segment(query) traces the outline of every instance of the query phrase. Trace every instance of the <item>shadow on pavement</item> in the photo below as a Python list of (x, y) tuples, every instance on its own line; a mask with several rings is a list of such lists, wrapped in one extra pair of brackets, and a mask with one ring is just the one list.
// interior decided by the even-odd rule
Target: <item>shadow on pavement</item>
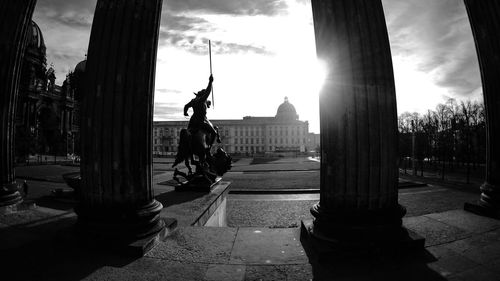
[(54, 196), (44, 196), (42, 197), (41, 197), (36, 200), (36, 204), (39, 206), (63, 211), (67, 211), (72, 210), (75, 206), (77, 202), (73, 199), (70, 198), (66, 199), (55, 198)]
[(415, 280), (436, 281), (447, 280), (434, 270), (427, 265), (437, 260), (433, 255), (426, 250), (414, 251), (406, 253), (375, 253), (367, 251), (354, 251), (340, 250), (320, 257), (314, 251), (308, 243), (301, 238), (302, 244), (312, 267), (314, 281), (331, 280)]
[(81, 280), (97, 270), (105, 266), (122, 267), (137, 259), (112, 252), (108, 249), (90, 247), (86, 244), (75, 242), (73, 228), (76, 218), (66, 218), (43, 224), (10, 226), (0, 230), (0, 238), (2, 245), (0, 259), (3, 280)]
[(182, 192), (170, 191), (168, 192), (162, 193), (156, 196), (155, 195), (156, 200), (162, 203), (163, 207), (166, 208), (173, 205), (176, 205), (191, 201), (204, 196), (208, 193), (204, 192)]

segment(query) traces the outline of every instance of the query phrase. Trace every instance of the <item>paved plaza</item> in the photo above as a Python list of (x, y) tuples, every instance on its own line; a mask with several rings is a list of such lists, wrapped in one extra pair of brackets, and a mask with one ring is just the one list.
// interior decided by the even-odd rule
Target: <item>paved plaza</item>
[[(463, 211), (463, 203), (477, 200), (479, 192), (472, 186), (455, 188), (451, 185), (431, 183), (427, 184), (407, 185), (399, 190), (399, 202), (408, 209), (403, 224), (425, 238), (426, 251), (411, 254), (393, 255), (380, 254), (375, 256), (334, 254), (328, 261), (318, 260), (310, 251), (308, 244), (300, 239), (300, 222), (311, 218), (309, 208), (319, 200), (319, 162), (306, 157), (254, 161), (250, 158), (239, 159), (224, 179), (231, 182), (227, 203), (227, 227), (196, 227), (180, 225), (163, 241), (143, 258), (132, 258), (102, 249), (98, 250), (77, 245), (64, 235), (77, 219), (72, 210), (75, 202), (69, 198), (54, 198), (52, 190), (66, 187), (59, 175), (79, 170), (74, 166), (47, 165), (19, 167), (17, 171), (18, 183), (26, 179), (29, 185), (26, 209), (0, 216), (0, 239), (8, 243), (2, 243), (2, 263), (11, 280), (500, 280), (500, 221), (480, 216)], [(155, 193), (159, 199), (170, 194), (169, 187), (158, 183), (171, 179), (170, 159), (155, 159)], [(416, 182), (417, 178), (403, 175), (403, 181)], [(289, 192), (294, 188), (301, 192)], [(249, 192), (253, 188), (259, 192)], [(274, 192), (265, 192), (266, 188)]]

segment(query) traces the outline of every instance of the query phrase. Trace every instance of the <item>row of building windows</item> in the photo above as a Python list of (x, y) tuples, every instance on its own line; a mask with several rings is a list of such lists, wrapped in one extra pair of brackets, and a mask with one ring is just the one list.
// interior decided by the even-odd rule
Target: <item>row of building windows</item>
[[(234, 146), (234, 151), (231, 152), (249, 152), (256, 153), (265, 152), (265, 150), (266, 146)], [(153, 150), (156, 152), (176, 152), (176, 147), (174, 146), (155, 146)], [(271, 151), (275, 150), (278, 147), (273, 146), (269, 146), (267, 150)], [(293, 149), (298, 150), (299, 148), (292, 147), (288, 147), (289, 149)], [(287, 147), (283, 148), (287, 150)]]
[[(305, 144), (307, 140), (306, 139), (306, 138), (301, 139), (299, 138), (290, 138), (292, 139), (286, 138), (270, 138), (268, 143), (281, 144)], [(234, 140), (234, 144), (261, 144), (265, 144), (265, 140), (263, 137), (262, 139), (256, 138), (257, 139), (251, 138), (235, 138)], [(259, 142), (260, 139), (260, 143)]]
[[(303, 144), (307, 142), (307, 138), (269, 138), (267, 143), (274, 144)], [(265, 144), (265, 138), (234, 138), (234, 144)], [(174, 137), (166, 139), (158, 138), (154, 138), (154, 144), (163, 144), (168, 145), (173, 143), (177, 143), (178, 139)], [(231, 142), (224, 138), (223, 142), (228, 143), (226, 144), (231, 144)]]
[[(290, 128), (285, 126), (278, 127), (272, 127), (268, 128), (268, 136), (303, 136), (307, 134), (307, 128), (295, 127)], [(235, 132), (234, 136), (246, 136), (244, 137), (253, 136), (263, 136), (263, 129), (259, 128), (255, 128), (251, 129), (245, 128), (246, 129), (239, 128), (235, 128), (234, 131)], [(179, 136), (181, 128), (171, 128), (173, 129), (165, 128), (159, 128), (154, 130), (154, 137), (163, 136)], [(230, 131), (227, 129), (219, 128), (219, 132), (221, 136), (230, 136)]]

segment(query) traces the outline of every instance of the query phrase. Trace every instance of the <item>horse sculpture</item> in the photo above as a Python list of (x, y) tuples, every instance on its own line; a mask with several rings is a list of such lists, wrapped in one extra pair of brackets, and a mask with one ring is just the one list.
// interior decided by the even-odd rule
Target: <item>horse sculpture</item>
[[(187, 180), (187, 184), (196, 185), (212, 185), (216, 180), (217, 176), (221, 176), (231, 168), (231, 158), (222, 148), (218, 148), (216, 153), (212, 156), (211, 151), (211, 140), (213, 140), (213, 136), (204, 130), (199, 129), (192, 132), (187, 129), (182, 129), (180, 132), (180, 137), (177, 155), (173, 164), (172, 167), (176, 167), (179, 163), (184, 162), (188, 170), (188, 174), (182, 172), (177, 169), (174, 172), (174, 180), (180, 183), (181, 182), (177, 176), (181, 176)], [(192, 171), (191, 165), (195, 165), (196, 169), (194, 175)]]

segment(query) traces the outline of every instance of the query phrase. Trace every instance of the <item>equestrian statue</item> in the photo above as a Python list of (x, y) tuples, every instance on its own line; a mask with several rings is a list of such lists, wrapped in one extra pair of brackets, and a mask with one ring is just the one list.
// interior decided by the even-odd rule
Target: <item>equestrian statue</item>
[[(208, 86), (196, 93), (194, 98), (184, 106), (184, 115), (189, 116), (188, 112), (189, 108), (193, 108), (193, 113), (188, 124), (188, 128), (180, 131), (178, 150), (175, 160), (172, 167), (176, 167), (179, 163), (184, 162), (188, 170), (188, 173), (181, 172), (176, 168), (174, 172), (174, 178), (180, 185), (188, 185), (192, 187), (200, 186), (200, 188), (205, 188), (214, 184), (218, 178), (228, 171), (231, 167), (231, 157), (220, 147), (216, 148), (216, 153), (212, 155), (211, 151), (215, 141), (221, 144), (218, 128), (211, 123), (207, 118), (207, 109), (211, 107), (211, 102), (208, 98), (212, 90), (213, 76), (210, 74)], [(182, 182), (177, 176), (185, 177), (186, 181)], [(195, 165), (196, 169), (194, 174), (190, 165)]]

